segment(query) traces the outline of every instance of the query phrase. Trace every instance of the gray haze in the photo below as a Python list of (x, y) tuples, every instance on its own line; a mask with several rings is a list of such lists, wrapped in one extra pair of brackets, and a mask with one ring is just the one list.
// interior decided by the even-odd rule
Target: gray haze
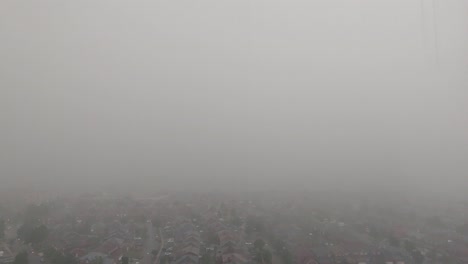
[(318, 189), (410, 189), (438, 191), (462, 191), (468, 187), (468, 0), (435, 0), (435, 12), (431, 0), (154, 0), (125, 1), (121, 0), (1, 0), (0, 6), (0, 177), (2, 186), (61, 187), (87, 190), (100, 187), (160, 189)]

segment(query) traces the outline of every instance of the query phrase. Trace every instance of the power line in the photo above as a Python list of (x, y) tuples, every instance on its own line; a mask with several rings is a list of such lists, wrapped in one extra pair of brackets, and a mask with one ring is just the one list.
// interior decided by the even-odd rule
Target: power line
[(425, 8), (424, 1), (426, 0), (420, 0), (420, 9), (421, 15), (420, 13), (421, 21), (421, 37), (422, 43), (424, 46), (426, 39), (426, 31), (425, 26), (426, 22), (425, 13)]
[(433, 31), (434, 41), (435, 55), (436, 65), (439, 66), (439, 41), (437, 24), (438, 24), (437, 12), (436, 9), (437, 9), (436, 0), (432, 0), (433, 18)]

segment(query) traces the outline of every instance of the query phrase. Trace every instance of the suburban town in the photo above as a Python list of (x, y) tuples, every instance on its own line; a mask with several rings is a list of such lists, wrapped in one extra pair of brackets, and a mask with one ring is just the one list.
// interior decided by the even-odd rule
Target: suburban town
[(4, 198), (1, 205), (1, 234), (0, 263), (30, 264), (230, 264), (256, 263), (261, 264), (431, 264), (468, 263), (468, 223), (466, 219), (468, 204), (460, 201), (449, 204), (439, 198), (436, 202), (429, 202), (425, 199), (408, 198), (403, 195), (383, 196), (369, 200), (365, 196), (353, 194), (318, 194), (310, 192), (284, 193), (187, 193), (159, 194), (146, 197), (97, 193), (67, 197), (63, 196), (24, 204), (19, 211), (8, 204)]
[(468, 0), (0, 0), (0, 264), (468, 264)]

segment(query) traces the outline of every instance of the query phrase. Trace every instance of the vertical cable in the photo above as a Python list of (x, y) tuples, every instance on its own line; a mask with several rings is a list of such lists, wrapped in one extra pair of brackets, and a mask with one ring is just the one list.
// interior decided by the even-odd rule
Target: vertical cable
[(419, 0), (420, 2), (420, 9), (421, 27), (421, 39), (423, 47), (424, 47), (426, 40), (426, 31), (425, 27), (426, 21), (425, 12), (425, 8), (424, 1), (426, 0)]
[(438, 24), (437, 14), (436, 7), (437, 9), (436, 0), (432, 0), (433, 12), (433, 31), (434, 39), (435, 57), (437, 67), (439, 67), (439, 44), (438, 33), (437, 22)]

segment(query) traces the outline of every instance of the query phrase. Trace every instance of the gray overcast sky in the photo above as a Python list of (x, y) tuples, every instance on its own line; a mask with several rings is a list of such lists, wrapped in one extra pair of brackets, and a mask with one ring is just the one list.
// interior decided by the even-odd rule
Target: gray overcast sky
[[(1, 0), (0, 5), (0, 178), (4, 187), (26, 182), (34, 186), (53, 186), (89, 188), (102, 185), (150, 188), (329, 188), (368, 188), (373, 187), (460, 190), (468, 186), (468, 0), (436, 0), (435, 22), (432, 0), (199, 0), (194, 1), (52, 0)], [(438, 57), (434, 50), (437, 35)]]

